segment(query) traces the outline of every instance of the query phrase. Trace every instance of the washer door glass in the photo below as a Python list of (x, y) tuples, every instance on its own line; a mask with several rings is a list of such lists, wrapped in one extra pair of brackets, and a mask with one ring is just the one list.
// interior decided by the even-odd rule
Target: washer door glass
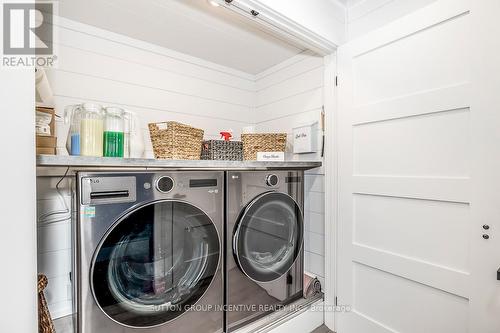
[(290, 270), (301, 250), (303, 238), (303, 220), (301, 211), (297, 203), (289, 196), (283, 193), (269, 192), (258, 197), (249, 204), (241, 216), (236, 227), (233, 239), (233, 250), (236, 261), (243, 272), (250, 278), (258, 282), (268, 282), (278, 279)]
[(97, 303), (107, 316), (120, 324), (132, 327), (150, 327), (160, 325), (178, 317), (201, 298), (213, 279), (218, 268), (220, 246), (217, 230), (210, 218), (201, 210), (187, 203), (175, 201), (162, 201), (140, 207), (119, 221), (103, 240), (94, 259), (91, 278), (93, 294)]

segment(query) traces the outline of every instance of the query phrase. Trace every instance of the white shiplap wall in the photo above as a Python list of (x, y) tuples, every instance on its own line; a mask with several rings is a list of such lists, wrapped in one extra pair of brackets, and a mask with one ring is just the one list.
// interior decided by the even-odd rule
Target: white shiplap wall
[(38, 266), (38, 272), (46, 275), (49, 280), (45, 293), (51, 314), (54, 318), (58, 318), (70, 314), (72, 309), (71, 282), (70, 278), (71, 266), (71, 195), (69, 177), (59, 184), (59, 194), (56, 188), (56, 184), (62, 177), (37, 177), (37, 213), (38, 217), (37, 232)]
[(379, 28), (401, 17), (428, 5), (437, 0), (361, 0), (353, 3), (347, 10), (347, 23), (348, 39), (351, 40), (356, 38), (366, 33)]
[[(306, 52), (258, 75), (256, 83), (257, 87), (256, 108), (256, 128), (258, 132), (288, 132), (287, 145), (287, 159), (299, 159), (316, 160), (321, 159), (321, 152), (309, 154), (293, 155), (292, 134), (292, 129), (300, 125), (320, 120), (323, 103), (324, 73), (324, 61), (322, 57), (317, 57)], [(324, 239), (325, 230), (324, 211), (325, 202), (324, 195), (324, 173), (323, 168), (307, 171), (305, 178), (305, 246), (305, 270), (318, 276), (324, 287), (324, 262), (325, 258)], [(321, 147), (321, 130), (318, 126), (318, 147)]]
[[(142, 128), (146, 145), (146, 157), (153, 157), (147, 126), (148, 122), (174, 120), (205, 129), (205, 138), (218, 138), (220, 129), (233, 129), (237, 138), (242, 128), (254, 124), (259, 131), (283, 131), (289, 133), (288, 158), (301, 159), (320, 159), (320, 153), (295, 156), (291, 154), (291, 129), (298, 125), (319, 120), (323, 99), (323, 58), (303, 53), (256, 76), (250, 75), (140, 41), (82, 24), (59, 18), (58, 68), (46, 72), (55, 94), (56, 112), (62, 117), (64, 106), (85, 101), (108, 105), (117, 105), (138, 113), (142, 121)], [(53, 317), (57, 318), (71, 313), (71, 295), (69, 275), (71, 267), (71, 252), (70, 221), (65, 221), (38, 226), (38, 270), (49, 276), (49, 286), (46, 293)], [(310, 172), (306, 176), (306, 201), (305, 206), (306, 232), (305, 237), (306, 269), (320, 277), (324, 282), (324, 174), (321, 168)], [(65, 209), (61, 199), (55, 187), (59, 177), (39, 177), (37, 186), (38, 196), (38, 214)], [(68, 129), (61, 118), (57, 120), (58, 147), (65, 148), (65, 135)], [(69, 208), (71, 200), (68, 181), (60, 184), (60, 192)]]
[[(140, 41), (82, 24), (60, 18), (58, 31), (60, 43), (56, 46), (59, 58), (57, 69), (48, 71), (48, 76), (54, 90), (57, 113), (62, 114), (65, 105), (80, 103), (84, 101), (95, 102), (104, 105), (117, 105), (138, 113), (141, 116), (148, 156), (152, 156), (147, 127), (148, 122), (171, 120), (184, 122), (204, 129), (207, 138), (218, 138), (220, 129), (233, 129), (238, 136), (241, 128), (253, 122), (251, 110), (255, 85), (253, 76)], [(58, 124), (58, 133), (67, 133), (67, 128), (60, 120)], [(59, 147), (65, 146), (64, 135), (60, 135)]]

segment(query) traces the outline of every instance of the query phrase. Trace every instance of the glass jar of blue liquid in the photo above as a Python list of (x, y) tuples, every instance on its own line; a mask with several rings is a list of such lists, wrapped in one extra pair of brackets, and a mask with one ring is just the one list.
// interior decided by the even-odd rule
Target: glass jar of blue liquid
[(80, 135), (81, 113), (81, 105), (70, 105), (65, 107), (64, 120), (65, 124), (70, 124), (67, 140), (66, 147), (70, 155), (76, 156), (80, 156), (81, 153), (80, 148)]

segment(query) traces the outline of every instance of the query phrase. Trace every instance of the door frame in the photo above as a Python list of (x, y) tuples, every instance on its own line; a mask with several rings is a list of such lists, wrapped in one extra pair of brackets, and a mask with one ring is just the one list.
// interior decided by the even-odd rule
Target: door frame
[(336, 315), (334, 310), (337, 305), (336, 297), (337, 293), (337, 274), (338, 214), (338, 155), (339, 151), (338, 144), (338, 97), (337, 82), (338, 84), (337, 71), (337, 54), (334, 53), (324, 57), (324, 99), (325, 125), (325, 153), (323, 165), (325, 176), (325, 239), (325, 261), (324, 316), (325, 325), (330, 329), (335, 331), (335, 319)]

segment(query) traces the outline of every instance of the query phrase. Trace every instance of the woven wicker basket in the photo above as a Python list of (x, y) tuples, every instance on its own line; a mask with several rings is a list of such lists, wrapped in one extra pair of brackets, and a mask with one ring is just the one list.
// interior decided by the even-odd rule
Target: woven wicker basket
[(48, 280), (46, 276), (42, 274), (38, 274), (38, 282), (37, 286), (38, 296), (38, 321), (39, 333), (56, 333), (54, 326), (53, 321), (50, 314), (46, 299), (44, 293), (44, 291), (48, 284)]
[(284, 152), (286, 148), (286, 143), (287, 133), (264, 133), (262, 134), (242, 134), (241, 136), (243, 144), (243, 156), (244, 160), (257, 160), (257, 152)]
[(208, 140), (203, 142), (201, 157), (202, 160), (220, 160), (239, 161), (243, 160), (243, 149), (241, 141), (210, 140)]
[(149, 123), (149, 129), (155, 158), (160, 159), (200, 160), (201, 150), (204, 132), (204, 131), (181, 123), (170, 121), (171, 122)]

